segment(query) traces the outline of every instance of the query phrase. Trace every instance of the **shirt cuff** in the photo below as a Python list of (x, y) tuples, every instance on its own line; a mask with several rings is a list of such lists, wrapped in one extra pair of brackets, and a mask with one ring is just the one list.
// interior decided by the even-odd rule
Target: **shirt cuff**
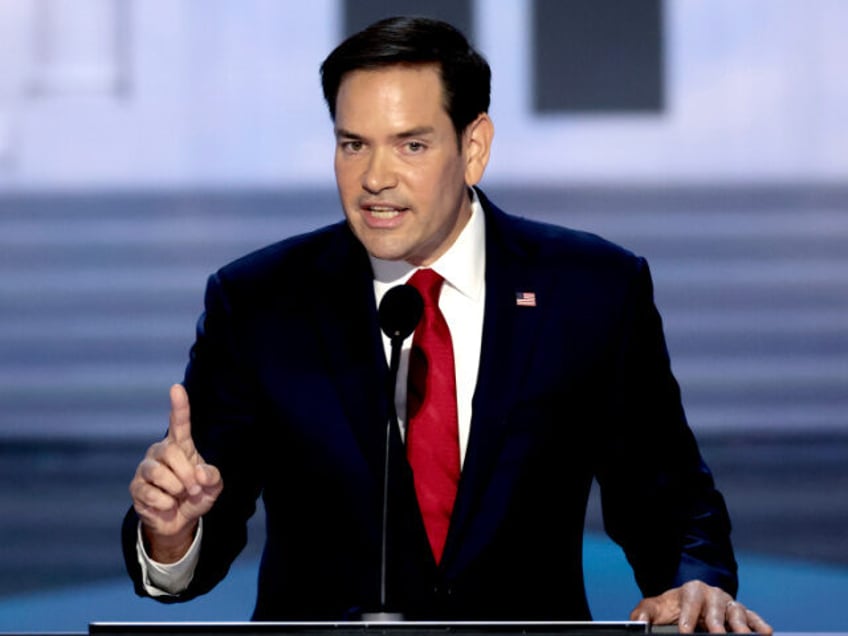
[(143, 588), (151, 597), (176, 596), (187, 589), (193, 577), (199, 558), (199, 549), (202, 533), (203, 519), (201, 518), (193, 541), (185, 555), (177, 562), (166, 564), (157, 562), (151, 559), (145, 550), (142, 536), (141, 523), (138, 524), (136, 549), (138, 562), (141, 568)]

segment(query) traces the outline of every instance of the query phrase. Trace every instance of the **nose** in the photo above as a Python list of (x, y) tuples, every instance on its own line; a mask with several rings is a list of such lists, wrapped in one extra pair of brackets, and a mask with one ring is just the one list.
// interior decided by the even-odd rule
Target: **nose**
[(392, 188), (397, 184), (396, 175), (389, 152), (383, 149), (377, 148), (370, 156), (364, 172), (362, 176), (362, 184), (364, 189), (370, 193), (378, 193), (384, 190)]

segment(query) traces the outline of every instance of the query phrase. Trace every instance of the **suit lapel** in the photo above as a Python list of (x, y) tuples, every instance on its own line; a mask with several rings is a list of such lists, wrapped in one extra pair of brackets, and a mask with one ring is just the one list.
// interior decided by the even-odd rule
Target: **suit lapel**
[(360, 449), (376, 478), (382, 480), (384, 457), (385, 425), (388, 416), (386, 390), (388, 370), (379, 330), (370, 263), (364, 249), (345, 226), (335, 235), (336, 243), (324, 252), (327, 256), (319, 266), (318, 274), (321, 282), (316, 300), (316, 325), (325, 361)]
[[(373, 288), (373, 275), (370, 262), (364, 249), (346, 226), (339, 234), (338, 245), (325, 253), (332, 254), (320, 267), (320, 276), (327, 286), (319, 304), (320, 308), (316, 315), (317, 328), (321, 337), (326, 362), (354, 436), (377, 485), (383, 484), (385, 470), (385, 448), (388, 417), (388, 385), (389, 371), (382, 340)], [(418, 506), (410, 467), (405, 458), (405, 447), (395, 426), (390, 437), (391, 453), (389, 484), (389, 550), (390, 580), (403, 578), (411, 571), (425, 573), (428, 580), (435, 566)], [(397, 582), (389, 589), (398, 589)]]
[(539, 333), (540, 309), (534, 306), (519, 306), (516, 302), (516, 293), (535, 292), (539, 279), (524, 251), (511, 237), (508, 217), (481, 196), (486, 212), (486, 294), (480, 365), (473, 401), (470, 436), (443, 562), (459, 569), (489, 537), (481, 535), (477, 527), (469, 534), (469, 526), (489, 497), (498, 496), (496, 492), (487, 492), (491, 487), (493, 470), (503, 447), (509, 412), (515, 400), (515, 393), (525, 375), (531, 352), (535, 350)]

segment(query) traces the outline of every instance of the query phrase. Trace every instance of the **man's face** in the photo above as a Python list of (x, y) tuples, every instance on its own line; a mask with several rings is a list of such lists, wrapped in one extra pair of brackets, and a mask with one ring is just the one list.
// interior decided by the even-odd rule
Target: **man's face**
[(389, 260), (405, 260), (416, 265), (428, 265), (444, 253), (455, 241), (471, 214), (467, 186), (477, 182), (482, 174), (470, 166), (468, 135), (464, 135), (459, 149), (454, 127), (443, 105), (441, 79), (435, 66), (392, 66), (384, 69), (352, 71), (344, 77), (337, 95), (335, 129), (336, 134), (335, 171), (340, 198), (349, 224), (369, 253), (378, 258)]

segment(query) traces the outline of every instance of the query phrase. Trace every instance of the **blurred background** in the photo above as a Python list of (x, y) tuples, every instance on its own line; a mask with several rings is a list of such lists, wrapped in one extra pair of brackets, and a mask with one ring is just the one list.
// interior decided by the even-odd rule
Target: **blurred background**
[[(465, 30), (493, 68), (492, 116), (497, 127), (492, 162), (482, 186), (500, 206), (517, 214), (601, 233), (648, 258), (689, 420), (730, 506), (742, 577), (740, 599), (759, 610), (781, 631), (846, 630), (843, 599), (848, 598), (848, 80), (848, 4), (842, 0), (181, 0), (0, 0), (0, 606), (0, 631), (82, 631), (95, 620), (247, 620), (252, 607), (256, 561), (262, 538), (261, 511), (253, 523), (250, 545), (223, 587), (189, 606), (167, 607), (133, 597), (120, 555), (119, 524), (130, 501), (126, 489), (141, 454), (167, 428), (168, 386), (182, 377), (208, 274), (251, 249), (341, 218), (332, 171), (333, 131), (320, 91), (318, 66), (340, 38), (382, 16), (407, 13), (441, 16)], [(586, 570), (595, 618), (624, 620), (639, 594), (618, 550), (603, 537), (595, 499), (587, 518)]]

